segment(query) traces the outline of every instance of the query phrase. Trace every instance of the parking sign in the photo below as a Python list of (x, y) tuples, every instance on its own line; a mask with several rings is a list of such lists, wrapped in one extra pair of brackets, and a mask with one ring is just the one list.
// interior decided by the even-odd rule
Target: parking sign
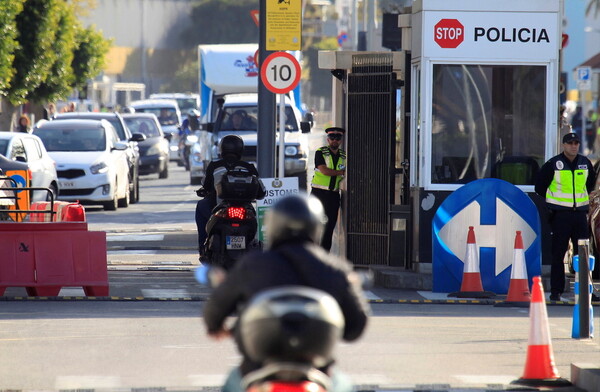
[(592, 74), (591, 67), (578, 67), (576, 71), (577, 73), (577, 81), (578, 89), (581, 90), (591, 90), (591, 84)]

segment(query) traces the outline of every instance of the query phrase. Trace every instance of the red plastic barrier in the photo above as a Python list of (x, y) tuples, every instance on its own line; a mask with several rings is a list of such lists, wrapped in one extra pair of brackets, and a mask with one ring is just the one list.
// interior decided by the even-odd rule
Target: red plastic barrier
[(3, 222), (0, 225), (0, 283), (0, 295), (3, 295), (7, 287), (25, 287), (29, 296), (57, 296), (62, 287), (82, 286), (87, 296), (109, 296), (106, 248), (106, 232), (91, 232), (87, 230), (87, 223), (80, 222), (15, 223)]
[[(31, 212), (29, 218), (29, 222), (48, 222), (52, 221), (52, 214), (48, 212)], [(35, 202), (31, 204), (31, 210), (42, 211), (50, 211), (50, 202)]]
[[(54, 214), (50, 214), (49, 212), (42, 212), (38, 213), (36, 212), (30, 213), (29, 222), (52, 222), (75, 221), (83, 222), (86, 220), (84, 207), (79, 203), (74, 203), (63, 201), (54, 201)], [(51, 202), (38, 202), (32, 203), (31, 208), (32, 210), (41, 211), (49, 211)]]
[(63, 207), (61, 217), (61, 221), (73, 222), (77, 221), (78, 222), (85, 222), (86, 220), (85, 209), (81, 204), (77, 203), (69, 203)]

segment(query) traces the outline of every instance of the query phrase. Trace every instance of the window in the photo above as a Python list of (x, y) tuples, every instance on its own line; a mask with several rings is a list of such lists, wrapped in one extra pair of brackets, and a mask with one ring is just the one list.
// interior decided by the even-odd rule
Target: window
[(32, 138), (28, 137), (23, 139), (24, 146), (28, 157), (28, 162), (31, 162), (39, 160), (42, 158), (42, 152), (40, 146), (38, 145), (38, 141)]
[(17, 138), (13, 139), (11, 155), (10, 159), (17, 160), (17, 158), (21, 158), (20, 160), (25, 163), (27, 160), (25, 149), (21, 140)]
[(477, 179), (494, 177), (506, 180), (516, 185), (533, 185), (536, 173), (544, 160), (546, 117), (545, 109), (546, 97), (546, 66), (518, 65), (472, 65), (434, 64), (433, 69), (433, 87), (431, 139), (431, 184), (456, 183), (466, 183)]

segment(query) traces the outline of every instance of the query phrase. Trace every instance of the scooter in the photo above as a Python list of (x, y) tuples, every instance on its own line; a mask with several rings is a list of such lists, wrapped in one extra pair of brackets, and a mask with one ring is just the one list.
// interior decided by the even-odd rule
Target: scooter
[(312, 288), (301, 286), (283, 286), (277, 288), (266, 290), (255, 297), (240, 316), (239, 327), (240, 339), (248, 356), (254, 361), (264, 364), (261, 368), (246, 375), (242, 380), (242, 389), (249, 392), (271, 391), (302, 392), (323, 392), (332, 390), (332, 380), (329, 375), (319, 370), (332, 362), (332, 356), (336, 343), (341, 339), (344, 327), (344, 317), (335, 299), (325, 292)]
[[(243, 346), (243, 350), (253, 361), (263, 364), (259, 369), (249, 373), (242, 378), (240, 388), (247, 392), (325, 392), (333, 390), (333, 378), (319, 369), (331, 363), (335, 346), (342, 337), (344, 326), (344, 317), (336, 300), (328, 294), (320, 290), (304, 286), (282, 286), (265, 290), (254, 297), (240, 315), (238, 324), (239, 336), (236, 341)], [(216, 288), (226, 277), (226, 271), (219, 267), (203, 265), (195, 270), (195, 278), (201, 284)]]
[[(218, 266), (226, 270), (230, 269), (239, 258), (252, 249), (260, 249), (261, 245), (256, 238), (258, 227), (257, 213), (252, 203), (258, 199), (262, 199), (265, 194), (264, 186), (258, 177), (243, 170), (229, 170), (222, 178), (220, 182), (216, 187), (218, 199), (222, 200), (213, 208), (211, 216), (206, 226), (207, 239), (204, 245), (204, 251), (208, 264)], [(207, 196), (207, 191), (202, 188), (196, 193), (201, 196)]]

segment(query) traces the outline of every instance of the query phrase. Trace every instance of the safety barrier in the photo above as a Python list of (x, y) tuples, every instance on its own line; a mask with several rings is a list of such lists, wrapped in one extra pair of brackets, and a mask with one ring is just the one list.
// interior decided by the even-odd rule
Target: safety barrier
[(0, 296), (9, 287), (25, 287), (29, 296), (57, 296), (62, 287), (82, 287), (87, 296), (109, 296), (109, 291), (107, 267), (106, 232), (90, 232), (86, 222), (0, 222), (0, 283)]
[(29, 221), (32, 222), (85, 222), (85, 210), (82, 204), (63, 201), (55, 201), (53, 202), (36, 202), (32, 203), (31, 208), (32, 211), (40, 211), (38, 212), (31, 212), (29, 215)]

